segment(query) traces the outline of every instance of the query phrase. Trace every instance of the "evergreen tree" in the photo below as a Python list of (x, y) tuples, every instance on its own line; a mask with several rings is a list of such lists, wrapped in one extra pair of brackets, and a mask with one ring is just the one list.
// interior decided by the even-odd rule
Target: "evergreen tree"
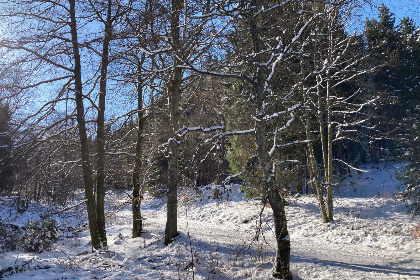
[(401, 174), (401, 180), (406, 185), (406, 189), (401, 195), (410, 202), (410, 212), (414, 215), (420, 215), (420, 140), (418, 136), (420, 132), (420, 43), (417, 28), (412, 20), (408, 18), (404, 18), (399, 26), (401, 57), (400, 61), (401, 65), (398, 72), (398, 80), (401, 91), (399, 106), (403, 114), (403, 121), (400, 131), (399, 144), (401, 144), (403, 151), (402, 159), (408, 162)]
[[(367, 50), (370, 56), (370, 67), (375, 68), (375, 72), (371, 76), (369, 81), (372, 85), (371, 96), (379, 96), (379, 99), (372, 108), (373, 117), (371, 121), (381, 135), (381, 140), (373, 141), (371, 149), (379, 152), (379, 156), (381, 159), (384, 155), (383, 151), (388, 151), (394, 156), (394, 142), (391, 138), (395, 137), (402, 115), (401, 108), (397, 105), (401, 93), (399, 88), (397, 75), (399, 67), (401, 66), (399, 54), (399, 36), (395, 26), (395, 18), (383, 3), (379, 11), (379, 20), (373, 19), (366, 21), (364, 33), (367, 45)], [(373, 152), (374, 159), (377, 153)]]
[(410, 204), (409, 211), (414, 215), (420, 215), (420, 139), (418, 136), (420, 132), (420, 108), (418, 105), (417, 110), (417, 115), (410, 119), (411, 123), (412, 124), (408, 127), (411, 128), (411, 133), (406, 136), (407, 144), (406, 150), (403, 159), (407, 160), (407, 164), (404, 168), (400, 178), (406, 187), (402, 194), (402, 198), (406, 199)]
[(417, 27), (412, 19), (404, 17), (401, 22), (398, 29), (399, 49), (398, 70), (396, 74), (396, 85), (399, 91), (398, 98), (398, 110), (400, 113), (400, 118), (404, 119), (413, 114), (418, 114), (415, 110), (416, 106), (419, 104), (420, 98), (419, 94), (420, 86), (420, 45)]
[[(413, 20), (404, 17), (399, 25), (395, 27), (395, 18), (383, 4), (379, 14), (379, 20), (372, 19), (366, 22), (365, 31), (368, 50), (372, 58), (371, 63), (377, 68), (371, 78), (374, 92), (380, 96), (379, 103), (373, 107), (373, 115), (372, 122), (383, 135), (383, 140), (375, 143), (373, 148), (379, 151), (389, 149), (392, 156), (397, 154), (394, 147), (401, 147), (402, 159), (408, 162), (401, 175), (401, 180), (408, 186), (402, 196), (411, 202), (410, 211), (414, 214), (420, 214), (420, 172), (419, 141), (418, 137), (420, 120), (419, 116), (420, 94), (420, 46), (417, 28)], [(380, 151), (380, 157), (384, 156)]]

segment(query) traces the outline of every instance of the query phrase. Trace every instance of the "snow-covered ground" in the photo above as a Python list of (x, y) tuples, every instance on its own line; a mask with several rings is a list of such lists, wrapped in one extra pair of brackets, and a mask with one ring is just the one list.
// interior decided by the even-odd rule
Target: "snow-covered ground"
[[(109, 194), (107, 198), (108, 208), (108, 232), (109, 252), (91, 253), (86, 220), (82, 206), (54, 216), (62, 232), (62, 236), (51, 251), (37, 254), (14, 251), (0, 253), (0, 271), (13, 267), (3, 278), (8, 279), (219, 279), (271, 279), (272, 262), (275, 254), (273, 231), (270, 208), (265, 208), (260, 219), (262, 207), (258, 201), (245, 199), (238, 186), (232, 185), (222, 199), (213, 199), (213, 186), (207, 186), (200, 197), (185, 191), (180, 194), (179, 221), (180, 238), (168, 246), (164, 246), (163, 241), (166, 213), (164, 201), (146, 197), (142, 205), (142, 212), (145, 218), (145, 233), (139, 238), (131, 239), (131, 211), (124, 194)], [(346, 179), (336, 190), (335, 201), (335, 222), (328, 224), (322, 224), (316, 200), (313, 196), (290, 197), (287, 209), (289, 231), (291, 238), (291, 269), (295, 279), (420, 279), (420, 240), (413, 237), (410, 230), (419, 224), (419, 219), (408, 215), (405, 203), (393, 200), (393, 195), (398, 189), (399, 184), (395, 176), (394, 166), (384, 164), (364, 166), (371, 172), (358, 174)], [(9, 208), (6, 198), (0, 198), (0, 221), (22, 225), (29, 219), (37, 219), (41, 213), (49, 210), (46, 206), (31, 205), (28, 211), (19, 216)]]

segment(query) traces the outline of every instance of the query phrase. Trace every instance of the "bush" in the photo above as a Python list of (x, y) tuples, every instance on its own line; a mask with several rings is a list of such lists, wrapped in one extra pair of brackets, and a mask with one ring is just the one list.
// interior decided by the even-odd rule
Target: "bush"
[(0, 252), (7, 251), (13, 251), (17, 249), (17, 245), (20, 243), (19, 240), (22, 233), (20, 228), (17, 226), (10, 224), (3, 224), (0, 220)]
[(52, 247), (53, 243), (57, 241), (60, 235), (59, 231), (54, 220), (45, 220), (43, 221), (37, 221), (33, 223), (29, 222), (27, 226), (27, 230), (22, 239), (22, 244), (23, 248), (26, 252), (30, 252), (41, 253), (50, 250)]

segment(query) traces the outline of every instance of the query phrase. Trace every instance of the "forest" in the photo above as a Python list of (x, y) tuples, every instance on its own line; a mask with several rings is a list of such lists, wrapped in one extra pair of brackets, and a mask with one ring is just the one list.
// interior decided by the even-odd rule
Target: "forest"
[[(420, 126), (420, 31), (414, 19), (407, 17), (397, 19), (386, 5), (363, 0), (158, 0), (12, 0), (0, 3), (0, 205), (10, 198), (14, 209), (22, 216), (32, 204), (47, 206), (61, 213), (83, 207), (91, 252), (109, 252), (110, 245), (107, 227), (110, 218), (106, 196), (117, 193), (124, 196), (123, 205), (131, 209), (130, 238), (146, 240), (147, 224), (142, 211), (144, 201), (154, 198), (164, 202), (166, 219), (162, 239), (164, 246), (173, 246), (180, 238), (179, 216), (184, 202), (180, 194), (187, 191), (202, 199), (224, 200), (237, 184), (246, 200), (256, 200), (261, 209), (271, 208), (269, 218), (274, 238), (271, 277), (291, 280), (291, 241), (287, 206), (297, 197), (313, 196), (321, 224), (335, 226), (337, 185), (366, 172), (365, 164), (402, 163), (397, 175), (401, 190), (397, 196), (408, 205), (407, 212), (413, 216), (420, 215)], [(18, 243), (23, 241), (6, 239), (14, 229), (0, 216), (0, 252), (8, 250), (7, 242)], [(54, 237), (56, 223), (46, 214), (36, 225)], [(357, 15), (366, 5), (376, 8), (377, 15)], [(48, 247), (32, 241), (29, 251), (41, 252)], [(192, 264), (185, 269), (194, 269), (194, 255), (191, 248)], [(0, 280), (6, 270), (0, 268)], [(420, 236), (420, 223), (415, 231)]]

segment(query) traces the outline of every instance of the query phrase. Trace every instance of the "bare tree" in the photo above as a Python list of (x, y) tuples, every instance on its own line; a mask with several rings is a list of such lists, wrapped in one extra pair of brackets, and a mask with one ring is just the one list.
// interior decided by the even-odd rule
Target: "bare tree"
[(201, 74), (202, 65), (208, 61), (212, 49), (216, 43), (218, 36), (227, 26), (223, 21), (221, 15), (215, 12), (218, 7), (218, 1), (207, 1), (203, 3), (193, 1), (171, 0), (171, 11), (168, 21), (169, 25), (167, 32), (163, 38), (171, 38), (167, 43), (170, 65), (165, 80), (165, 88), (168, 98), (168, 103), (170, 120), (168, 128), (169, 140), (167, 144), (168, 150), (168, 172), (169, 170), (167, 201), (167, 221), (165, 231), (165, 244), (171, 243), (174, 237), (178, 236), (177, 227), (177, 209), (178, 205), (177, 194), (179, 182), (179, 140), (178, 132), (181, 128), (180, 119), (182, 111), (180, 107), (183, 93), (193, 80), (195, 74), (189, 70), (194, 70)]
[(92, 247), (96, 249), (102, 248), (102, 244), (106, 246), (106, 240), (101, 240), (101, 236), (99, 234), (99, 226), (97, 221), (95, 199), (93, 191), (94, 185), (93, 181), (92, 168), (90, 161), (89, 143), (86, 128), (82, 77), (82, 68), (80, 54), (77, 25), (76, 16), (76, 4), (74, 0), (69, 0), (69, 8), (68, 10), (70, 17), (71, 39), (73, 52), (74, 66), (73, 72), (74, 78), (74, 87), (76, 107), (76, 115), (81, 146), (81, 155), (85, 189), (85, 194), (87, 201), (87, 206), (89, 225), (92, 243)]
[[(355, 34), (347, 34), (345, 28), (349, 16), (358, 1), (337, 1), (333, 3), (326, 1), (320, 1), (313, 8), (313, 12), (320, 15), (315, 25), (316, 28), (301, 49), (303, 54), (310, 54), (305, 58), (301, 58), (302, 92), (305, 106), (311, 109), (306, 111), (304, 115), (306, 128), (308, 161), (310, 168), (312, 187), (316, 189), (323, 222), (333, 221), (333, 200), (334, 142), (347, 139), (357, 142), (355, 130), (356, 126), (363, 130), (368, 129), (366, 117), (363, 110), (373, 102), (375, 98), (361, 98), (362, 90), (357, 83), (358, 79), (372, 70), (365, 67), (367, 56), (361, 49), (361, 37)], [(322, 175), (315, 159), (314, 147), (315, 143), (313, 133), (314, 119), (318, 124), (318, 134), (320, 138), (320, 148), (322, 155), (323, 174)], [(337, 159), (341, 163), (350, 167), (350, 163)], [(324, 201), (324, 185), (326, 189), (326, 205)]]
[[(16, 26), (15, 33), (0, 41), (1, 48), (12, 50), (21, 55), (10, 64), (20, 65), (22, 69), (31, 73), (23, 84), (17, 89), (24, 92), (34, 88), (46, 92), (51, 87), (56, 93), (55, 97), (44, 96), (47, 101), (40, 109), (29, 115), (23, 123), (28, 123), (32, 122), (34, 126), (44, 121), (51, 112), (63, 110), (62, 104), (66, 102), (65, 109), (67, 118), (76, 118), (80, 143), (81, 159), (89, 224), (93, 249), (107, 248), (105, 228), (104, 201), (104, 141), (105, 107), (107, 80), (107, 71), (109, 63), (109, 45), (113, 38), (112, 31), (116, 21), (126, 13), (130, 6), (130, 1), (125, 5), (111, 1), (92, 1), (80, 4), (73, 0), (57, 1), (29, 1), (22, 6), (19, 1), (10, 1), (6, 9), (7, 13), (1, 16), (12, 22), (10, 26)], [(96, 136), (98, 149), (97, 158), (97, 164), (98, 170), (96, 180), (97, 189), (95, 198), (94, 191), (94, 179), (89, 138), (92, 132), (91, 121), (87, 118), (96, 116), (97, 127)], [(87, 63), (98, 64), (97, 70), (84, 70)], [(99, 79), (98, 105), (94, 94)], [(46, 77), (41, 71), (47, 71), (51, 74)], [(73, 92), (75, 96), (69, 97), (68, 92)], [(74, 111), (66, 106), (74, 106)], [(32, 25), (40, 28), (28, 28)], [(88, 87), (92, 87), (89, 91), (85, 92)], [(56, 126), (50, 126), (46, 129), (50, 129)], [(58, 123), (68, 120), (62, 119)], [(99, 28), (102, 22), (103, 29)], [(72, 114), (67, 114), (68, 109)]]

